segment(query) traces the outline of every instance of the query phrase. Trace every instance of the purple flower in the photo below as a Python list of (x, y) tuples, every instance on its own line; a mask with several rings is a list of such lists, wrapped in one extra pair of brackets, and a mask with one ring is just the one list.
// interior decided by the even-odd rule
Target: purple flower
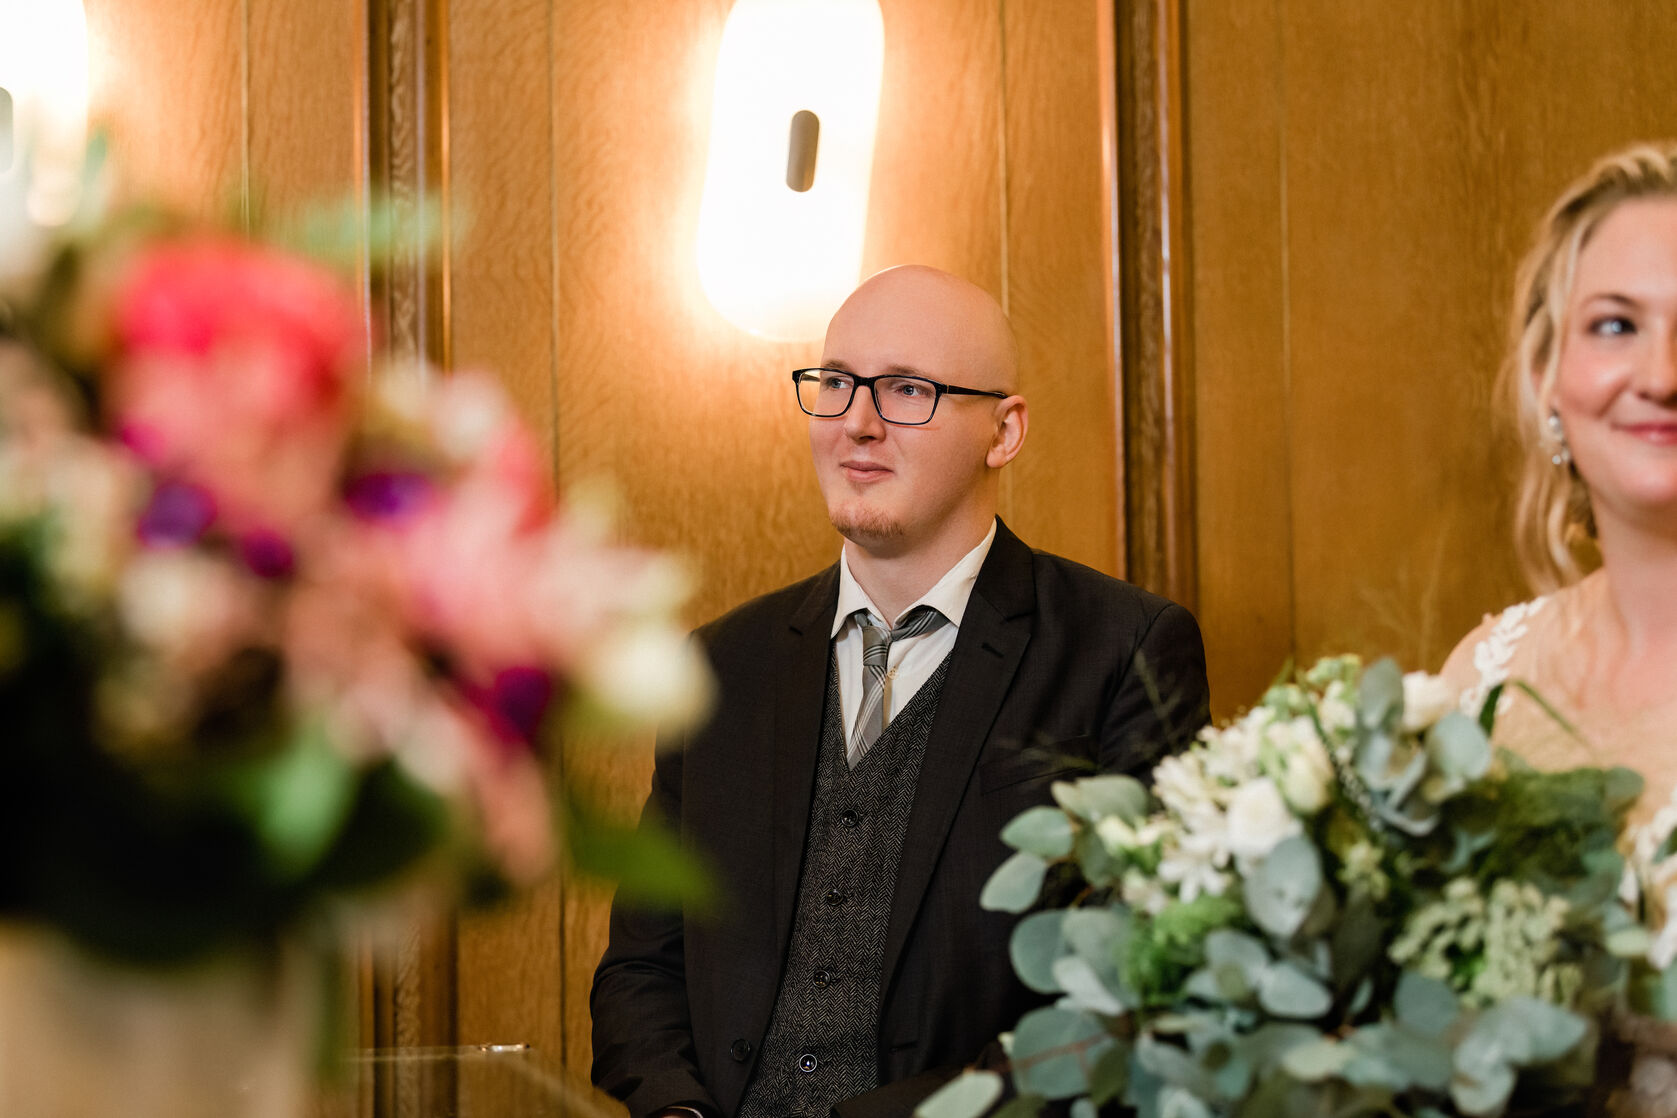
[(436, 488), (432, 480), (420, 472), (376, 471), (359, 476), (348, 483), (345, 494), (346, 503), (357, 517), (366, 520), (393, 520), (408, 516), (429, 502)]
[(240, 554), (247, 568), (259, 577), (266, 579), (281, 579), (289, 576), (295, 568), (295, 553), (289, 542), (277, 532), (265, 529), (258, 529), (245, 533), (239, 540)]
[(217, 511), (213, 497), (203, 488), (178, 481), (163, 481), (158, 484), (137, 523), (137, 535), (146, 546), (159, 547), (182, 546), (194, 543), (201, 538), (215, 520)]
[(488, 687), (471, 687), (467, 689), (468, 698), (484, 715), (496, 739), (504, 745), (527, 743), (533, 740), (553, 696), (553, 682), (547, 671), (534, 667), (513, 667), (499, 670)]

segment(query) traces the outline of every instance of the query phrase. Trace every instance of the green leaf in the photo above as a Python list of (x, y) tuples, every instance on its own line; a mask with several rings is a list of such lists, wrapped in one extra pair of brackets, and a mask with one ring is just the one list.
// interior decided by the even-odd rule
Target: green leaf
[(229, 772), (228, 796), (254, 829), (275, 872), (284, 879), (302, 878), (325, 856), (354, 806), (358, 774), (347, 758), (335, 748), (321, 726), (312, 724), (302, 729), (286, 747), (269, 755), (236, 764)]
[(1096, 1108), (1089, 1098), (1085, 1097), (1074, 1100), (1069, 1111), (1069, 1118), (1098, 1118)]
[(1013, 819), (1001, 832), (1002, 841), (1016, 850), (1027, 852), (1052, 860), (1064, 857), (1071, 852), (1074, 836), (1073, 822), (1063, 811), (1053, 807), (1040, 806), (1029, 809)]
[(1244, 880), (1243, 890), (1248, 912), (1261, 929), (1280, 939), (1290, 939), (1302, 926), (1315, 904), (1323, 883), (1319, 856), (1312, 842), (1304, 836), (1294, 835), (1282, 841)]
[(1010, 938), (1009, 950), (1014, 970), (1023, 983), (1032, 990), (1041, 993), (1059, 993), (1060, 988), (1053, 974), (1053, 963), (1064, 954), (1065, 946), (1062, 935), (1062, 922), (1067, 913), (1063, 910), (1050, 910), (1025, 916), (1015, 927)]
[[(1406, 1028), (1377, 1024), (1359, 1029), (1348, 1038), (1348, 1043), (1360, 1051), (1359, 1061), (1347, 1069), (1346, 1080), (1362, 1085), (1383, 1084), (1394, 1090), (1404, 1090), (1415, 1084), (1438, 1093), (1447, 1090), (1451, 1076), (1451, 1050), (1448, 1044), (1439, 1039), (1424, 1037)], [(1364, 1065), (1360, 1061), (1375, 1058), (1384, 1066), (1380, 1069)]]
[(979, 898), (980, 906), (986, 910), (1022, 913), (1034, 903), (1039, 894), (1048, 864), (1040, 856), (1022, 851), (1013, 855), (1000, 865), (986, 883)]
[(1067, 996), (1071, 1007), (1106, 1016), (1118, 1016), (1128, 1008), (1114, 993), (1087, 960), (1075, 955), (1059, 957), (1053, 964), (1053, 976)]
[(1290, 1047), (1281, 1057), (1280, 1066), (1290, 1075), (1303, 1082), (1317, 1082), (1338, 1076), (1357, 1056), (1354, 1050), (1327, 1037), (1319, 1037), (1315, 1041)]
[(1267, 948), (1256, 938), (1232, 929), (1216, 929), (1208, 934), (1205, 940), (1205, 955), (1208, 965), (1233, 967), (1254, 986), (1259, 977), (1270, 965), (1271, 957)]
[(619, 895), (645, 905), (672, 908), (685, 906), (691, 912), (707, 911), (716, 898), (716, 890), (711, 873), (698, 858), (684, 848), (677, 837), (649, 818), (636, 826), (607, 819), (576, 799), (567, 800), (562, 816), (564, 844), (572, 866), (583, 873), (616, 883)]
[(1493, 753), (1488, 739), (1476, 723), (1461, 712), (1450, 712), (1428, 729), (1425, 739), (1429, 760), (1434, 771), (1434, 779), (1423, 786), (1423, 792), (1431, 802), (1441, 802), (1463, 789), (1468, 783), (1481, 779), (1488, 771), (1493, 758)]
[(1040, 1095), (1048, 1099), (1061, 1099), (1087, 1093), (1089, 1082), (1086, 1069), (1094, 1067), (1113, 1043), (1097, 1021), (1085, 1014), (1049, 1007), (1028, 1012), (1020, 1021), (1015, 1031), (1011, 1058), (1016, 1082), (1021, 1092)]
[(1332, 1004), (1332, 996), (1325, 986), (1292, 962), (1284, 961), (1265, 969), (1258, 983), (1259, 1003), (1265, 1011), (1276, 1017), (1299, 1020), (1315, 1019), (1326, 1013)]
[(1394, 1009), (1396, 1018), (1400, 1024), (1424, 1037), (1440, 1037), (1455, 1023), (1460, 1013), (1460, 1007), (1455, 994), (1445, 982), (1406, 969), (1400, 977), (1394, 995)]
[(919, 1104), (913, 1112), (914, 1118), (977, 1118), (990, 1108), (1001, 1095), (1004, 1081), (996, 1072), (984, 1070), (969, 1070), (951, 1080)]
[(1101, 1054), (1090, 1074), (1088, 1094), (1093, 1104), (1098, 1107), (1121, 1097), (1128, 1083), (1130, 1063), (1130, 1054), (1126, 1047), (1115, 1045)]
[(1277, 1068), (1287, 1052), (1300, 1045), (1316, 1043), (1322, 1036), (1314, 1027), (1294, 1023), (1267, 1022), (1241, 1041), (1241, 1049), (1243, 1056), (1261, 1076)]
[(1117, 977), (1116, 950), (1128, 936), (1131, 924), (1127, 911), (1116, 911), (1105, 908), (1081, 907), (1066, 911), (1060, 931), (1068, 947), (1080, 957), (1090, 963), (1103, 978)]
[(1476, 1042), (1471, 1034), (1456, 1050), (1453, 1075), (1450, 1084), (1450, 1096), (1459, 1110), (1472, 1118), (1490, 1118), (1501, 1114), (1513, 1089), (1516, 1075), (1512, 1067), (1483, 1042)]
[(1084, 808), (1091, 820), (1107, 816), (1116, 816), (1131, 824), (1138, 824), (1145, 818), (1149, 805), (1149, 795), (1145, 787), (1133, 777), (1122, 775), (1101, 775), (1084, 778), (1078, 781)]
[(1477, 717), (1477, 723), (1488, 738), (1493, 732), (1496, 718), (1496, 714), (1506, 683), (1500, 682), (1489, 689)]
[(1020, 1094), (1003, 1104), (990, 1118), (1038, 1118), (1048, 1101), (1041, 1096), (1032, 1094)]
[(1516, 1057), (1516, 1062), (1528, 1066), (1550, 1063), (1563, 1057), (1585, 1039), (1590, 1029), (1586, 1018), (1536, 998), (1517, 996), (1501, 1003), (1485, 1015), (1501, 1017), (1525, 1037), (1524, 1054)]
[(1360, 685), (1358, 699), (1358, 712), (1360, 724), (1372, 728), (1389, 728), (1396, 724), (1402, 709), (1403, 692), (1401, 668), (1391, 658), (1383, 658), (1365, 670)]

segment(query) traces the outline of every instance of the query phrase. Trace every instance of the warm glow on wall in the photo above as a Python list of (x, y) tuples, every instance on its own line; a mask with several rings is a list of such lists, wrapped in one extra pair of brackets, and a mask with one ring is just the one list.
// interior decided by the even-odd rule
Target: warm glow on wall
[(87, 134), (88, 73), (87, 26), (82, 0), (0, 0), (0, 186), (17, 181), (26, 160), (31, 164), (26, 207), (29, 218), (40, 225), (57, 225), (69, 220), (77, 206)]
[(883, 60), (883, 24), (877, 0), (736, 0), (725, 27), (717, 70), (708, 163), (698, 238), (699, 279), (716, 310), (742, 329), (766, 338), (794, 340), (820, 338), (832, 313), (859, 280)]

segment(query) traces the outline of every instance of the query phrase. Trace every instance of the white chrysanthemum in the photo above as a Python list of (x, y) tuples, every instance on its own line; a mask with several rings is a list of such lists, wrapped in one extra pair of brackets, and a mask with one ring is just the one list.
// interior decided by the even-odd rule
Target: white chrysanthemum
[(1346, 683), (1336, 680), (1328, 685), (1318, 706), (1318, 714), (1324, 730), (1334, 736), (1350, 732), (1355, 728), (1356, 720), (1354, 697)]
[(1203, 765), (1204, 752), (1197, 749), (1190, 752), (1163, 758), (1154, 769), (1153, 778), (1155, 794), (1168, 811), (1184, 819), (1205, 814), (1207, 811), (1219, 813), (1217, 792), (1210, 781)]
[(1175, 887), (1178, 897), (1188, 903), (1203, 894), (1222, 895), (1230, 885), (1230, 876), (1224, 869), (1230, 859), (1225, 835), (1210, 831), (1183, 833), (1175, 843), (1168, 844), (1156, 874), (1160, 881)]

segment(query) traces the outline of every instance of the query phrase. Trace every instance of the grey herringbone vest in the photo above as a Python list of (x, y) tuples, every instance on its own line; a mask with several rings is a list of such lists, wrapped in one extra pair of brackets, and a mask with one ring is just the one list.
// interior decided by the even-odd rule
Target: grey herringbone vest
[(836, 666), (831, 667), (816, 779), (791, 941), (769, 1030), (764, 1038), (756, 1071), (737, 1113), (740, 1118), (826, 1118), (833, 1103), (878, 1086), (877, 1035), (882, 964), (893, 890), (920, 766), (950, 662), (947, 657), (852, 770), (847, 764)]

